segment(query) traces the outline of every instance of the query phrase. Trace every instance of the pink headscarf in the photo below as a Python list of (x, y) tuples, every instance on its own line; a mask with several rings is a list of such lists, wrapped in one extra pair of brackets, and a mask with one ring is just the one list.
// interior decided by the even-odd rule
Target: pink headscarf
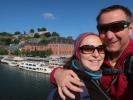
[(98, 37), (100, 37), (96, 34), (91, 32), (86, 32), (81, 34), (80, 34), (75, 41), (74, 46), (74, 54), (77, 59), (79, 59), (79, 48), (83, 39), (90, 35), (94, 35)]

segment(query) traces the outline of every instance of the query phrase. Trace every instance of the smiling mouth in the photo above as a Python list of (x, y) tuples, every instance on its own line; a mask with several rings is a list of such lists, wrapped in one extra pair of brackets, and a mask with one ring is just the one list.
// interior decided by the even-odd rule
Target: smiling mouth
[(93, 61), (91, 62), (93, 66), (99, 66), (100, 62), (101, 61)]
[(89, 60), (89, 61), (97, 63), (102, 60), (100, 59), (98, 60)]
[(113, 42), (109, 41), (108, 40), (107, 44), (112, 45), (118, 42), (118, 40), (114, 41), (111, 41)]

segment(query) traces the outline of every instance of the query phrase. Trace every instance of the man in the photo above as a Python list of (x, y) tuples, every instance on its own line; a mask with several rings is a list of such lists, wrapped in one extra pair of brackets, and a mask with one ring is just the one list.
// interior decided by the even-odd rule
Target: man
[[(112, 5), (112, 6), (102, 9), (98, 16), (97, 17), (97, 30), (98, 28), (100, 38), (102, 39), (106, 47), (107, 53), (106, 52), (106, 57), (102, 67), (104, 72), (106, 72), (106, 69), (117, 70), (122, 70), (125, 68), (124, 63), (125, 60), (128, 55), (133, 54), (133, 40), (131, 39), (130, 38), (133, 31), (133, 16), (130, 10), (127, 8), (123, 6), (119, 5)], [(103, 76), (101, 79), (101, 82), (103, 86), (103, 89), (107, 91), (112, 100), (132, 100), (133, 98), (133, 89), (130, 83), (126, 74), (124, 73), (115, 73), (107, 74), (109, 73), (104, 74), (103, 72)], [(61, 69), (54, 70), (52, 74), (51, 73), (51, 78), (52, 82), (54, 81), (53, 79), (54, 77), (57, 83), (59, 93), (63, 100), (64, 98), (65, 100), (65, 94), (73, 99), (74, 99), (74, 95), (70, 92), (73, 91), (81, 92), (82, 90), (81, 88), (83, 85), (75, 74), (75, 73), (69, 70), (64, 70), (60, 68)]]

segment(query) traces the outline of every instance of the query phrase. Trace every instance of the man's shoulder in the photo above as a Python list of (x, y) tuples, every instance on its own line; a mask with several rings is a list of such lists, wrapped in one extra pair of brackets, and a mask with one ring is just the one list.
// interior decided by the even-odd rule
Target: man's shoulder
[(129, 43), (132, 45), (133, 45), (133, 38), (132, 40), (131, 38)]
[(129, 43), (127, 47), (124, 51), (124, 53), (123, 51), (124, 55), (128, 55), (133, 54), (133, 39), (130, 39)]

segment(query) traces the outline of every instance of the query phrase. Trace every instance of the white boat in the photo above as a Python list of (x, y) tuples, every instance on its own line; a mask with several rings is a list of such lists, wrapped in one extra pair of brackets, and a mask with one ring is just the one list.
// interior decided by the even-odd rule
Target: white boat
[(8, 65), (11, 66), (16, 67), (14, 66), (18, 66), (18, 62), (14, 61), (8, 61)]
[(0, 63), (3, 58), (3, 56), (0, 56)]
[(46, 60), (44, 61), (39, 61), (35, 60), (34, 62), (34, 60), (30, 60), (29, 62), (29, 60), (20, 62), (19, 67), (19, 68), (27, 70), (39, 72), (46, 73), (51, 73), (51, 71), (55, 68), (60, 67), (64, 67), (62, 66), (66, 63), (64, 63), (64, 59), (62, 59), (59, 57), (52, 57), (48, 58), (47, 62)]
[(23, 69), (37, 72), (45, 73), (49, 74), (47, 73), (51, 73), (52, 69), (50, 68), (49, 67), (46, 63), (40, 62), (27, 61), (23, 61), (19, 63), (19, 68)]
[(63, 60), (64, 59), (58, 58), (50, 58), (49, 61), (49, 66), (50, 68), (63, 67), (64, 63), (65, 64)]
[(18, 66), (20, 61), (25, 60), (23, 58), (14, 56), (6, 56), (2, 58), (1, 61), (2, 63), (6, 63), (10, 66)]
[(60, 57), (49, 57), (44, 59), (44, 58), (42, 59), (38, 58), (40, 59), (34, 58), (36, 59), (28, 58), (12, 56), (5, 56), (2, 60), (1, 58), (1, 62), (6, 63), (10, 66), (19, 66), (19, 68), (32, 71), (46, 73), (51, 73), (52, 70), (57, 67), (63, 67), (64, 63), (64, 57), (63, 59)]

